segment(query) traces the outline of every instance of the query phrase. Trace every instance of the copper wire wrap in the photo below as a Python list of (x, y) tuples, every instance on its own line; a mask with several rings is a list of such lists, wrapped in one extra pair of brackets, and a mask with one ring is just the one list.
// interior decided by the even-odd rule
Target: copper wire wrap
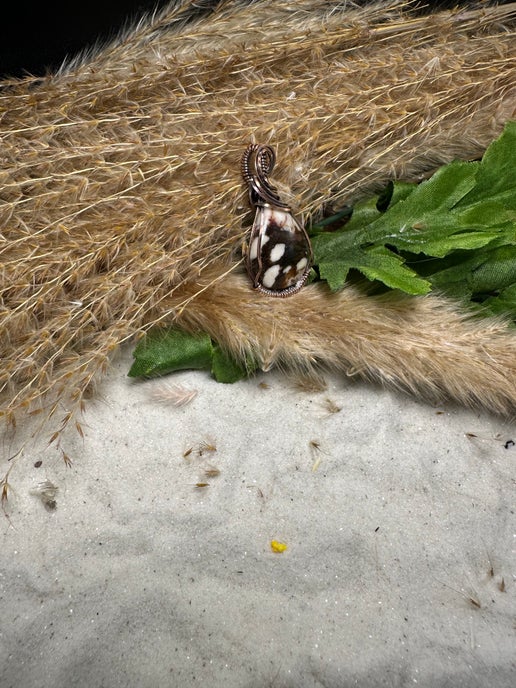
[(291, 209), (289, 205), (282, 202), (275, 187), (271, 183), (268, 176), (273, 170), (275, 163), (276, 157), (272, 147), (258, 144), (250, 144), (243, 155), (241, 163), (242, 176), (249, 186), (249, 195), (251, 204), (255, 206), (267, 204), (286, 211), (290, 212)]

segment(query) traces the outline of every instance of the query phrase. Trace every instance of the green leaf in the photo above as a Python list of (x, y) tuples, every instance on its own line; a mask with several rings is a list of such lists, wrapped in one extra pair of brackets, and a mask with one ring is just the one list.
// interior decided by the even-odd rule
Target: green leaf
[(482, 306), (488, 309), (492, 313), (498, 315), (504, 315), (509, 316), (512, 320), (516, 321), (516, 282), (501, 291), (498, 295), (487, 298), (482, 304)]
[(344, 209), (331, 216), (321, 220), (315, 224), (307, 228), (310, 235), (314, 235), (321, 232), (328, 231), (327, 227), (334, 226), (338, 227), (344, 225), (349, 219), (353, 211), (351, 207), (345, 207)]
[[(338, 231), (330, 233), (317, 233), (312, 240), (315, 259), (321, 278), (326, 279), (332, 291), (342, 288), (351, 270), (358, 270), (369, 279), (383, 282), (387, 287), (400, 289), (411, 294), (426, 293), (431, 285), (443, 292), (476, 301), (499, 298), (493, 293), (512, 285), (516, 251), (516, 122), (509, 122), (500, 137), (490, 145), (481, 161), (471, 162), (456, 161), (442, 167), (429, 179), (419, 184), (390, 183), (384, 193), (356, 204), (350, 220)], [(504, 296), (506, 304), (512, 296), (510, 292)], [(405, 262), (410, 260), (410, 269)]]
[(516, 208), (516, 121), (508, 121), (501, 136), (489, 145), (480, 163), (475, 186), (458, 204), (464, 206), (474, 203), (478, 203), (484, 200), (491, 201), (495, 200), (502, 201), (505, 207)]
[(403, 258), (395, 254), (383, 247), (379, 246), (368, 250), (365, 253), (366, 260), (361, 260), (355, 267), (370, 280), (377, 280), (382, 282), (390, 288), (397, 289), (413, 295), (420, 295), (428, 293), (431, 288), (431, 284), (426, 280), (419, 277), (414, 271), (403, 264)]
[(415, 272), (403, 264), (403, 259), (386, 248), (380, 246), (365, 250), (355, 249), (348, 252), (345, 260), (330, 262), (320, 262), (319, 267), (321, 277), (327, 281), (331, 289), (335, 291), (343, 286), (350, 269), (355, 269), (359, 271), (370, 280), (377, 280), (382, 282), (387, 286), (394, 289), (399, 289), (410, 294), (424, 294), (429, 292), (431, 287), (429, 282), (417, 276)]
[(232, 383), (249, 376), (255, 371), (257, 366), (255, 362), (251, 360), (246, 361), (243, 365), (228, 356), (217, 344), (213, 345), (210, 337), (206, 334), (190, 334), (178, 328), (171, 328), (167, 330), (151, 331), (136, 347), (133, 353), (134, 362), (128, 374), (131, 377), (150, 377), (188, 369), (210, 369), (217, 382)]
[(242, 365), (226, 354), (219, 345), (215, 345), (213, 355), (211, 370), (214, 377), (218, 382), (225, 383), (233, 383), (250, 376), (256, 369), (257, 365), (249, 361), (246, 365)]
[[(499, 232), (477, 231), (471, 231), (454, 234), (433, 240), (428, 238), (425, 242), (423, 251), (427, 256), (444, 257), (453, 251), (460, 250), (470, 250), (480, 248), (487, 245), (499, 236)], [(407, 250), (409, 247), (413, 250), (414, 244), (406, 244), (403, 242), (397, 242), (398, 248)]]
[(128, 374), (130, 378), (134, 377), (162, 375), (174, 371), (189, 369), (210, 369), (213, 355), (213, 349), (210, 337), (206, 334), (193, 335), (177, 328), (170, 329), (151, 332), (137, 345), (133, 353), (135, 360)]
[(457, 201), (474, 186), (476, 163), (466, 163), (458, 162), (439, 169), (430, 180), (423, 182), (405, 199), (400, 201), (363, 230), (361, 241), (391, 244), (402, 250), (409, 250), (415, 253), (422, 252), (428, 255), (435, 255), (431, 251), (437, 249), (440, 256), (446, 254), (439, 244), (457, 231), (457, 222), (451, 215), (450, 211)]
[(390, 181), (387, 185), (385, 191), (380, 194), (376, 203), (376, 206), (379, 212), (385, 212), (388, 208), (392, 208), (395, 204), (409, 196), (418, 186), (416, 183), (411, 183), (398, 181), (394, 182)]
[(472, 295), (486, 294), (503, 289), (516, 282), (516, 246), (502, 246), (481, 252), (474, 252), (471, 256), (457, 264), (436, 272), (428, 278), (440, 291), (449, 292), (454, 285), (460, 284), (463, 288), (463, 292)]
[(350, 264), (343, 261), (330, 261), (326, 262), (320, 262), (319, 267), (320, 277), (327, 282), (332, 291), (336, 291), (342, 288), (347, 278), (350, 267)]

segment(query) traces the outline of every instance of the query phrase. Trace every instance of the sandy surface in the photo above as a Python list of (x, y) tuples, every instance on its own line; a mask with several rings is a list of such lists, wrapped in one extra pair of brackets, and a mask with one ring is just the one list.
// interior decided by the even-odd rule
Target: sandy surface
[[(194, 402), (180, 409), (155, 403), (149, 396), (157, 381), (137, 385), (126, 377), (131, 352), (124, 352), (87, 411), (84, 440), (71, 433), (65, 447), (74, 464), (66, 469), (56, 450), (44, 441), (12, 473), (13, 489), (1, 524), (0, 595), (0, 688), (61, 687), (237, 686), (241, 687), (454, 686), (503, 688), (516, 685), (515, 504), (516, 447), (504, 442), (516, 436), (516, 424), (449, 405), (437, 408), (373, 386), (330, 380), (328, 392), (313, 394), (298, 391), (283, 376), (271, 374), (233, 385), (219, 385), (203, 373), (186, 372), (169, 380), (199, 390)], [(55, 509), (48, 509), (31, 491), (45, 479), (58, 486)], [(288, 545), (283, 554), (271, 551), (272, 539)], [(327, 398), (342, 410), (330, 414)], [(3, 452), (11, 451), (10, 441), (3, 439)]]

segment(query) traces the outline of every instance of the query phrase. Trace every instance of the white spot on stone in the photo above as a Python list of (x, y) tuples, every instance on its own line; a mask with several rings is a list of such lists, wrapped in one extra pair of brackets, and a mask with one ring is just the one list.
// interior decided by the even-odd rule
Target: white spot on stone
[(296, 270), (299, 272), (303, 271), (305, 268), (308, 262), (306, 257), (302, 257), (304, 258), (300, 259), (296, 266)]
[(258, 237), (255, 237), (251, 244), (250, 251), (250, 260), (256, 260), (257, 256), (258, 248)]
[(285, 228), (289, 229), (288, 225), (290, 224), (293, 219), (290, 213), (287, 213), (286, 211), (270, 208), (270, 220), (272, 221), (281, 228)]
[(258, 246), (260, 243), (260, 251), (265, 244), (269, 241), (270, 237), (262, 233), (261, 236), (257, 236), (252, 240), (249, 252), (249, 259), (252, 261), (258, 259)]
[(262, 285), (266, 288), (272, 288), (278, 275), (280, 271), (280, 265), (273, 265), (265, 271), (262, 280)]
[(270, 253), (270, 260), (273, 264), (274, 263), (278, 262), (284, 254), (285, 252), (285, 245), (284, 243), (280, 243), (275, 245), (272, 249)]

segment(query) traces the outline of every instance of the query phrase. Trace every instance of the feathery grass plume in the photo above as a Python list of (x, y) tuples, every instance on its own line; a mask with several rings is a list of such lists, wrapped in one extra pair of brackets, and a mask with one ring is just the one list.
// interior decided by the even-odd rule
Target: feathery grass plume
[(196, 389), (191, 389), (179, 384), (168, 384), (164, 382), (161, 382), (154, 385), (149, 392), (149, 396), (154, 401), (166, 405), (181, 407), (191, 403), (198, 393)]
[(191, 331), (201, 327), (237, 358), (252, 354), (266, 367), (277, 364), (307, 373), (319, 364), (421, 393), (441, 393), (504, 413), (516, 406), (516, 337), (499, 321), (478, 322), (442, 298), (367, 297), (351, 287), (331, 296), (323, 285), (310, 285), (289, 300), (268, 299), (252, 292), (241, 267), (240, 246), (249, 225), (249, 209), (238, 161), (251, 140), (275, 146), (279, 157), (274, 179), (304, 217), (318, 217), (323, 204), (349, 202), (395, 178), (417, 180), (452, 158), (477, 159), (515, 113), (516, 79), (515, 3), (440, 11), (425, 17), (412, 13), (411, 3), (395, 0), (358, 5), (331, 0), (193, 2), (177, 0), (95, 54), (86, 54), (46, 77), (5, 80), (0, 86), (0, 239), (1, 411), (10, 426), (23, 411), (39, 415), (43, 428), (51, 418), (57, 445), (64, 427), (76, 423), (85, 398), (120, 344), (158, 324), (178, 324)]

